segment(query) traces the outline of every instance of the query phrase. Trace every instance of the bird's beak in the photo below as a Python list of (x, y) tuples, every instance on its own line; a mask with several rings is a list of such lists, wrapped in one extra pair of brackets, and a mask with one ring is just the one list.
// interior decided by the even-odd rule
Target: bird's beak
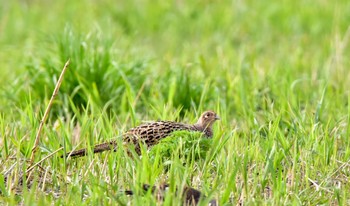
[(217, 117), (216, 115), (215, 120), (221, 120), (221, 119), (218, 115)]

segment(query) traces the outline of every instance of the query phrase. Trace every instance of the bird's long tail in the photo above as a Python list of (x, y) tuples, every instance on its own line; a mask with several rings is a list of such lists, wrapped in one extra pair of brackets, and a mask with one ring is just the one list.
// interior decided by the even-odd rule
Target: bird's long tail
[[(112, 141), (104, 143), (96, 145), (95, 145), (93, 149), (93, 153), (99, 153), (110, 150), (116, 150), (117, 143), (115, 142), (117, 141)], [(69, 152), (64, 155), (61, 156), (62, 159), (64, 156), (69, 157), (77, 157), (86, 156), (88, 152), (89, 151), (85, 148), (86, 149), (82, 149)]]

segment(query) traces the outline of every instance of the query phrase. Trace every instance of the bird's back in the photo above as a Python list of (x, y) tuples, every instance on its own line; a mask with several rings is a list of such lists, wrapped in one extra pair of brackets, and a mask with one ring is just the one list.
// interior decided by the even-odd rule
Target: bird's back
[(168, 136), (173, 132), (176, 131), (185, 130), (192, 131), (196, 129), (191, 125), (185, 124), (177, 122), (167, 121), (155, 121), (157, 122), (152, 122), (140, 125), (136, 127), (131, 129), (124, 134), (124, 139), (125, 141), (135, 143), (141, 140), (145, 142), (148, 146), (151, 146), (155, 144), (160, 140)]

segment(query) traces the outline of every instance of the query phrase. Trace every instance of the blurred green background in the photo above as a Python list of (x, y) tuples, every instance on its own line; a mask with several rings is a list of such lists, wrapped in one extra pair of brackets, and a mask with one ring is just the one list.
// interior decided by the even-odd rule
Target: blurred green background
[(3, 1), (1, 5), (0, 40), (2, 65), (1, 70), (1, 111), (4, 112), (27, 103), (29, 95), (33, 104), (41, 103), (50, 96), (64, 63), (71, 58), (71, 65), (65, 77), (59, 97), (61, 104), (56, 108), (56, 112), (64, 113), (62, 104), (67, 108), (71, 98), (76, 106), (86, 105), (88, 100), (102, 108), (110, 101), (109, 107), (118, 110), (128, 109), (128, 101), (134, 97), (125, 97), (125, 90), (129, 90), (135, 96), (142, 87), (141, 99), (137, 105), (144, 110), (150, 106), (161, 107), (166, 104), (186, 110), (197, 107), (203, 101), (207, 109), (219, 104), (229, 113), (236, 115), (253, 111), (263, 106), (266, 98), (274, 102), (276, 106), (286, 106), (285, 101), (294, 106), (315, 106), (323, 94), (335, 100), (327, 103), (336, 105), (330, 115), (336, 115), (347, 102), (347, 93), (349, 73), (347, 67), (349, 63), (348, 32), (350, 13), (350, 3), (346, 1), (338, 1), (331, 3), (324, 1), (129, 1)]

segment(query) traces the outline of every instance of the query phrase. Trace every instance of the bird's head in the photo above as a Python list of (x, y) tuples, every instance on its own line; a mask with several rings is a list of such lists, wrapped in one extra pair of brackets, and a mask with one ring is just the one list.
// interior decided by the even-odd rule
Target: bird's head
[(215, 112), (211, 111), (205, 111), (200, 117), (197, 123), (195, 124), (204, 130), (211, 130), (211, 128), (213, 124), (216, 120), (220, 120), (220, 118)]

